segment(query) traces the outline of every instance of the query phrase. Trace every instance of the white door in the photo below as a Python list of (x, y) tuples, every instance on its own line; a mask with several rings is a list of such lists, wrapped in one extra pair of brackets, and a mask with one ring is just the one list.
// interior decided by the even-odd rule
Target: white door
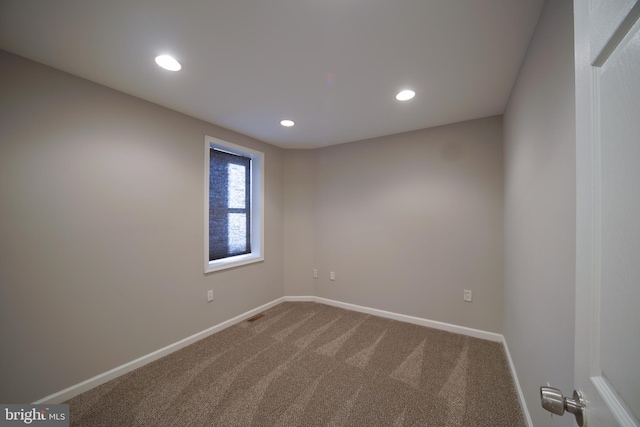
[(640, 289), (640, 20), (640, 0), (574, 0), (576, 61), (577, 187), (577, 231), (575, 388), (583, 392), (586, 402), (586, 420), (589, 427), (626, 426), (640, 426)]

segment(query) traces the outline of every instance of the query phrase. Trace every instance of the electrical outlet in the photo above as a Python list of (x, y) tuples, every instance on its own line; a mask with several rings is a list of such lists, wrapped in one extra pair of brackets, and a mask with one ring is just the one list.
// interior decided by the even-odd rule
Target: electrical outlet
[(213, 292), (213, 290), (209, 290), (207, 293), (207, 301), (209, 302), (213, 301), (214, 297)]
[(336, 280), (335, 276), (335, 272), (331, 271), (330, 274), (330, 280), (334, 281)]
[(470, 290), (464, 290), (464, 297), (463, 295), (464, 301), (471, 302), (472, 300), (472, 291)]
[(317, 279), (318, 277), (318, 269), (313, 269), (313, 278)]

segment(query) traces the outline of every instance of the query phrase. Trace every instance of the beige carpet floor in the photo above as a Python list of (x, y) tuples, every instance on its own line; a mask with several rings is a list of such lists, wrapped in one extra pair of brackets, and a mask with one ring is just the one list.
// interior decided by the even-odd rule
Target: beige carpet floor
[(525, 426), (516, 391), (501, 344), (310, 302), (285, 302), (264, 312), (264, 317), (252, 322), (242, 322), (69, 400), (72, 426), (395, 426), (436, 426), (440, 427), (475, 426)]

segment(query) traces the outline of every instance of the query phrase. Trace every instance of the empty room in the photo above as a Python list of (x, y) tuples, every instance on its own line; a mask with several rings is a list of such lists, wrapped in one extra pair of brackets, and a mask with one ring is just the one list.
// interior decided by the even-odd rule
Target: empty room
[(143, 426), (593, 426), (640, 425), (640, 375), (635, 363), (640, 352), (639, 285), (640, 230), (633, 218), (640, 216), (639, 127), (640, 3), (557, 0), (156, 1), (0, 0), (0, 425)]

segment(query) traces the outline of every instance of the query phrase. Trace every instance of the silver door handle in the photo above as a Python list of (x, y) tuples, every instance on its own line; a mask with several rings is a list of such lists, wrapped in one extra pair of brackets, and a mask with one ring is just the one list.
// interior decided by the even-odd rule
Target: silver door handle
[(573, 394), (573, 398), (564, 397), (560, 390), (552, 387), (540, 387), (540, 394), (542, 407), (546, 410), (554, 414), (562, 416), (566, 411), (575, 415), (578, 426), (582, 427), (586, 427), (586, 413), (585, 409), (586, 405), (581, 392), (574, 390)]

